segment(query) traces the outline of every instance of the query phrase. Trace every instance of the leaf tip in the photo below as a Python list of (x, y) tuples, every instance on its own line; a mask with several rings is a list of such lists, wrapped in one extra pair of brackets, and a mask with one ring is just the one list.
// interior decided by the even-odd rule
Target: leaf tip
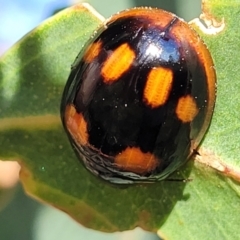
[(102, 15), (95, 10), (90, 4), (86, 3), (80, 3), (75, 5), (74, 6), (73, 4), (72, 9), (77, 11), (81, 10), (79, 11), (85, 10), (89, 12), (95, 16), (101, 21), (104, 21), (105, 19)]

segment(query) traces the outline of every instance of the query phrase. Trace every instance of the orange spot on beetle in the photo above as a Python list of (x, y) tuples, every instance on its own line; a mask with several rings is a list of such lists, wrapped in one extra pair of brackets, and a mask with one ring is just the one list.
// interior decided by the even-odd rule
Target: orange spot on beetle
[(138, 174), (144, 174), (148, 173), (152, 171), (158, 166), (159, 162), (159, 160), (152, 154), (148, 152), (147, 153), (143, 153), (139, 148), (135, 147), (128, 147), (122, 152), (118, 154), (115, 158), (115, 164), (116, 164), (118, 168), (123, 169), (121, 170), (132, 172)]
[(191, 122), (195, 117), (198, 113), (198, 111), (199, 111), (195, 101), (192, 97), (193, 96), (188, 95), (187, 96), (181, 97), (178, 101), (177, 107), (176, 110), (177, 117), (183, 122), (185, 123), (187, 122)]
[(98, 56), (101, 50), (102, 44), (100, 41), (98, 42), (96, 42), (90, 45), (87, 49), (85, 53), (83, 58), (85, 62), (90, 63)]
[(157, 68), (153, 68), (150, 72), (147, 78), (147, 81), (144, 90), (144, 98), (147, 104), (154, 108), (158, 107), (162, 105), (167, 101), (169, 94), (170, 93), (173, 80), (173, 74), (172, 70), (168, 68), (159, 67)]
[(127, 43), (125, 43), (121, 45), (115, 50), (114, 50), (104, 63), (101, 72), (102, 75), (105, 83), (111, 83), (111, 82), (116, 80), (124, 73), (129, 69), (133, 62), (135, 58), (135, 53), (130, 47)]
[(73, 105), (69, 105), (66, 107), (65, 114), (65, 120), (66, 126), (71, 135), (76, 141), (78, 143), (82, 145), (86, 145), (88, 143), (88, 139), (87, 124), (82, 114), (81, 113), (77, 113), (75, 108)]

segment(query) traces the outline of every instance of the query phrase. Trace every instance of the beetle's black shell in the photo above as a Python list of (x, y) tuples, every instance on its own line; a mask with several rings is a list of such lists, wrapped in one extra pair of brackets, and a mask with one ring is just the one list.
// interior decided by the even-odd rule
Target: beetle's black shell
[[(164, 179), (187, 160), (198, 146), (210, 122), (213, 110), (215, 98), (215, 73), (211, 57), (206, 47), (194, 31), (184, 22), (172, 14), (161, 10), (141, 9), (134, 9), (116, 15), (106, 22), (89, 41), (79, 55), (73, 66), (63, 94), (61, 109), (62, 120), (71, 142), (84, 162), (85, 166), (96, 175), (115, 183), (128, 183), (144, 181), (152, 181)], [(170, 69), (173, 74), (172, 84), (168, 91), (168, 97), (164, 104), (156, 107), (146, 104), (143, 97), (147, 79), (150, 71), (159, 67), (166, 69)], [(142, 173), (127, 171), (116, 166), (115, 157), (129, 147), (138, 148), (141, 152), (153, 154), (159, 161), (158, 167)], [(130, 67), (115, 80), (110, 83), (106, 83), (102, 71), (103, 65), (109, 57), (117, 48), (126, 43), (135, 54), (135, 58)], [(81, 113), (87, 125), (87, 144), (82, 144), (67, 127), (66, 106), (72, 106), (77, 113)], [(191, 96), (197, 106), (197, 113), (193, 120), (185, 122), (176, 115), (176, 110), (179, 99), (185, 96)], [(94, 43), (99, 43), (101, 49), (91, 62), (87, 62), (85, 56)]]

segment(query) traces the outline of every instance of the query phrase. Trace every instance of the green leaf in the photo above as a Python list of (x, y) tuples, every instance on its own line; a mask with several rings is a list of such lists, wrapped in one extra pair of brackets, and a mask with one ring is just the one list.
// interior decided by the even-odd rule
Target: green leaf
[[(79, 222), (87, 227), (109, 232), (126, 230), (139, 226), (150, 231), (156, 231), (170, 239), (237, 239), (240, 232), (238, 225), (240, 207), (238, 183), (223, 174), (225, 173), (238, 179), (239, 157), (239, 139), (240, 134), (239, 117), (240, 101), (238, 97), (240, 88), (239, 82), (237, 78), (239, 70), (238, 59), (238, 50), (240, 43), (238, 36), (238, 23), (240, 19), (238, 12), (240, 5), (237, 0), (229, 0), (226, 5), (224, 0), (206, 1), (208, 9), (213, 11), (214, 15), (220, 19), (224, 17), (226, 25), (225, 30), (215, 36), (208, 36), (202, 35), (213, 55), (215, 61), (218, 78), (218, 94), (214, 116), (211, 126), (202, 146), (202, 152), (207, 154), (200, 159), (211, 165), (211, 157), (216, 164), (220, 162), (231, 171), (225, 169), (220, 173), (200, 163), (191, 161), (171, 178), (193, 178), (191, 183), (164, 181), (155, 184), (127, 186), (118, 186), (107, 183), (97, 178), (91, 174), (80, 164), (71, 147), (60, 123), (59, 108), (62, 91), (70, 70), (70, 66), (83, 45), (102, 20), (95, 16), (83, 5), (79, 5), (61, 12), (45, 22), (26, 36), (9, 51), (0, 61), (0, 158), (17, 160), (22, 164), (21, 180), (27, 192), (33, 196), (49, 203), (66, 212)], [(210, 155), (206, 150), (212, 151)]]

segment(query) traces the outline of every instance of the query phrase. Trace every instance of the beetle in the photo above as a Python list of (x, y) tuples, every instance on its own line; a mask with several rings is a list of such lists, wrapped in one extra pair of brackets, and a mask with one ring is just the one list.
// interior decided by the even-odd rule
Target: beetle
[(153, 182), (165, 179), (194, 155), (209, 126), (214, 109), (216, 94), (216, 74), (212, 58), (208, 49), (197, 33), (185, 22), (174, 14), (160, 9), (144, 8), (133, 8), (114, 15), (101, 26), (80, 52), (73, 66), (64, 90), (61, 105), (61, 116), (63, 124), (71, 143), (79, 157), (86, 167), (94, 174), (113, 183), (127, 184), (143, 182)]

